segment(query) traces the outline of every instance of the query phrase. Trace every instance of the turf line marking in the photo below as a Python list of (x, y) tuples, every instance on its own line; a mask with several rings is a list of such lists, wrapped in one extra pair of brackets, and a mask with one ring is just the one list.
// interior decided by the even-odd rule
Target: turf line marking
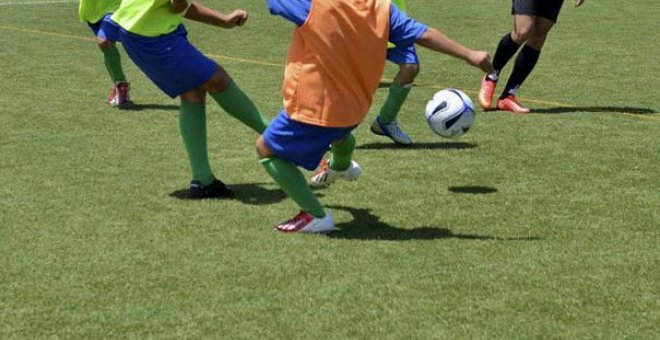
[(60, 4), (67, 4), (78, 3), (78, 1), (76, 0), (44, 0), (40, 1), (30, 1), (14, 2), (16, 1), (10, 2), (0, 2), (0, 7), (19, 6), (41, 5)]
[(31, 33), (47, 35), (66, 38), (78, 40), (91, 41), (96, 41), (96, 39), (89, 37), (85, 37), (74, 35), (60, 33), (54, 32), (23, 28), (13, 27), (8, 26), (0, 25), (0, 29), (19, 32)]
[(222, 59), (240, 62), (245, 63), (255, 64), (267, 66), (273, 66), (280, 67), (284, 68), (285, 64), (278, 64), (269, 62), (265, 62), (254, 60), (235, 57), (227, 56), (226, 55), (214, 54), (206, 53), (207, 56), (218, 59)]
[[(53, 36), (86, 41), (97, 41), (93, 38), (54, 32), (0, 25), (0, 29), (13, 31), (48, 35)], [(234, 57), (218, 54), (210, 54), (205, 54), (212, 58), (228, 60), (242, 63), (246, 63), (267, 66), (280, 67), (284, 67), (284, 64), (280, 64), (242, 58)], [(526, 98), (524, 99), (520, 98), (521, 101), (535, 103), (544, 105), (570, 108), (577, 107), (571, 104), (562, 102)], [(628, 117), (660, 121), (660, 117), (624, 112), (618, 112)], [(416, 83), (415, 86), (437, 89), (443, 89), (448, 87), (440, 84), (430, 84)], [(478, 91), (467, 89), (460, 89), (463, 91), (474, 95), (478, 94)], [(71, 3), (76, 1), (53, 0), (59, 3), (63, 3), (67, 2)], [(56, 2), (42, 1), (44, 3), (55, 3)], [(392, 80), (383, 79), (383, 81), (387, 81), (391, 82)]]

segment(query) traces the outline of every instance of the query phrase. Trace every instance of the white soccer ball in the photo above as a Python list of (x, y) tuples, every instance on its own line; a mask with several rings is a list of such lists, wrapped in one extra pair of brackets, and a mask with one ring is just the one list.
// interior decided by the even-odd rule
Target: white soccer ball
[(427, 103), (425, 113), (426, 119), (432, 130), (437, 134), (443, 137), (450, 138), (458, 137), (468, 132), (475, 120), (475, 113), (472, 100), (462, 91), (455, 89), (444, 89), (434, 94), (433, 98)]

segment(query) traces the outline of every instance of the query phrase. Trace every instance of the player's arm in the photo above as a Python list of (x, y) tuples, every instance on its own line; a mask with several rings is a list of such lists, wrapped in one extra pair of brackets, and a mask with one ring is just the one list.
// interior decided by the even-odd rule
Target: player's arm
[(190, 6), (185, 15), (186, 18), (192, 20), (224, 28), (231, 28), (242, 25), (248, 20), (248, 15), (246, 11), (239, 9), (234, 10), (230, 13), (221, 13), (209, 8), (198, 2), (193, 2)]
[(390, 9), (390, 41), (398, 47), (405, 47), (413, 44), (417, 44), (442, 53), (464, 60), (470, 64), (480, 68), (486, 72), (491, 72), (493, 67), (487, 52), (472, 50), (452, 40), (438, 30), (421, 23), (409, 17), (395, 6), (393, 4)]
[(490, 58), (487, 52), (473, 50), (451, 39), (437, 29), (429, 27), (423, 35), (418, 39), (416, 43), (427, 48), (446, 54), (465, 61), (474, 66), (479, 68), (485, 72), (491, 72), (493, 68)]

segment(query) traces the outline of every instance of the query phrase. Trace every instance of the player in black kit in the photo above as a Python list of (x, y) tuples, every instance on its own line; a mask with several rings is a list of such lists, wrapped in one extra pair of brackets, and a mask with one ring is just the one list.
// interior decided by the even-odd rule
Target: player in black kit
[[(481, 82), (481, 87), (478, 97), (479, 104), (485, 110), (492, 109), (493, 100), (492, 99), (499, 76), (501, 70), (514, 55), (523, 46), (515, 61), (514, 68), (502, 94), (497, 101), (497, 109), (523, 114), (530, 113), (529, 109), (522, 106), (516, 99), (516, 93), (527, 77), (532, 71), (538, 60), (542, 48), (549, 32), (555, 24), (564, 0), (512, 0), (513, 30), (505, 35), (500, 41), (493, 59), (494, 71), (484, 76)], [(585, 0), (576, 0), (575, 7), (581, 6)]]

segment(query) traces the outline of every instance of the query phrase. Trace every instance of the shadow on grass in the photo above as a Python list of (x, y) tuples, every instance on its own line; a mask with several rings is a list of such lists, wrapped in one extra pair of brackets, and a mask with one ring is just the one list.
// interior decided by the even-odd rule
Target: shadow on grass
[[(288, 196), (279, 188), (272, 189), (263, 187), (263, 186), (271, 183), (244, 183), (242, 184), (228, 184), (228, 187), (234, 191), (235, 195), (231, 198), (219, 198), (216, 200), (233, 199), (238, 200), (245, 204), (256, 205), (261, 205), (277, 203), (283, 200)], [(195, 201), (195, 199), (188, 198), (189, 188), (174, 191), (168, 195), (177, 199), (184, 200)]]
[(448, 229), (425, 226), (412, 229), (400, 229), (386, 223), (382, 222), (378, 216), (371, 214), (370, 209), (364, 209), (341, 206), (328, 206), (330, 208), (347, 211), (354, 217), (353, 221), (336, 224), (336, 230), (326, 235), (330, 238), (358, 240), (373, 240), (396, 241), (421, 240), (450, 239), (449, 238), (468, 240), (490, 240), (513, 241), (529, 241), (542, 240), (538, 237), (499, 237), (484, 235), (455, 233)]
[(448, 191), (455, 193), (464, 194), (488, 194), (497, 192), (496, 188), (480, 186), (453, 186), (448, 188)]
[(408, 146), (404, 146), (396, 144), (392, 142), (378, 142), (374, 143), (369, 143), (357, 146), (356, 149), (370, 150), (393, 149), (399, 149), (403, 150), (406, 149), (410, 150), (429, 149), (469, 149), (477, 147), (477, 145), (472, 143), (462, 142), (445, 142), (415, 143)]
[(648, 108), (627, 107), (599, 106), (589, 106), (587, 107), (555, 107), (543, 109), (533, 109), (533, 113), (546, 114), (553, 114), (570, 113), (577, 112), (600, 113), (619, 113), (638, 114), (642, 115), (651, 114), (656, 114), (656, 111)]
[(131, 102), (128, 106), (122, 107), (121, 106), (120, 110), (125, 111), (134, 111), (157, 110), (170, 110), (175, 111), (173, 110), (179, 111), (179, 105), (165, 104), (137, 104)]

